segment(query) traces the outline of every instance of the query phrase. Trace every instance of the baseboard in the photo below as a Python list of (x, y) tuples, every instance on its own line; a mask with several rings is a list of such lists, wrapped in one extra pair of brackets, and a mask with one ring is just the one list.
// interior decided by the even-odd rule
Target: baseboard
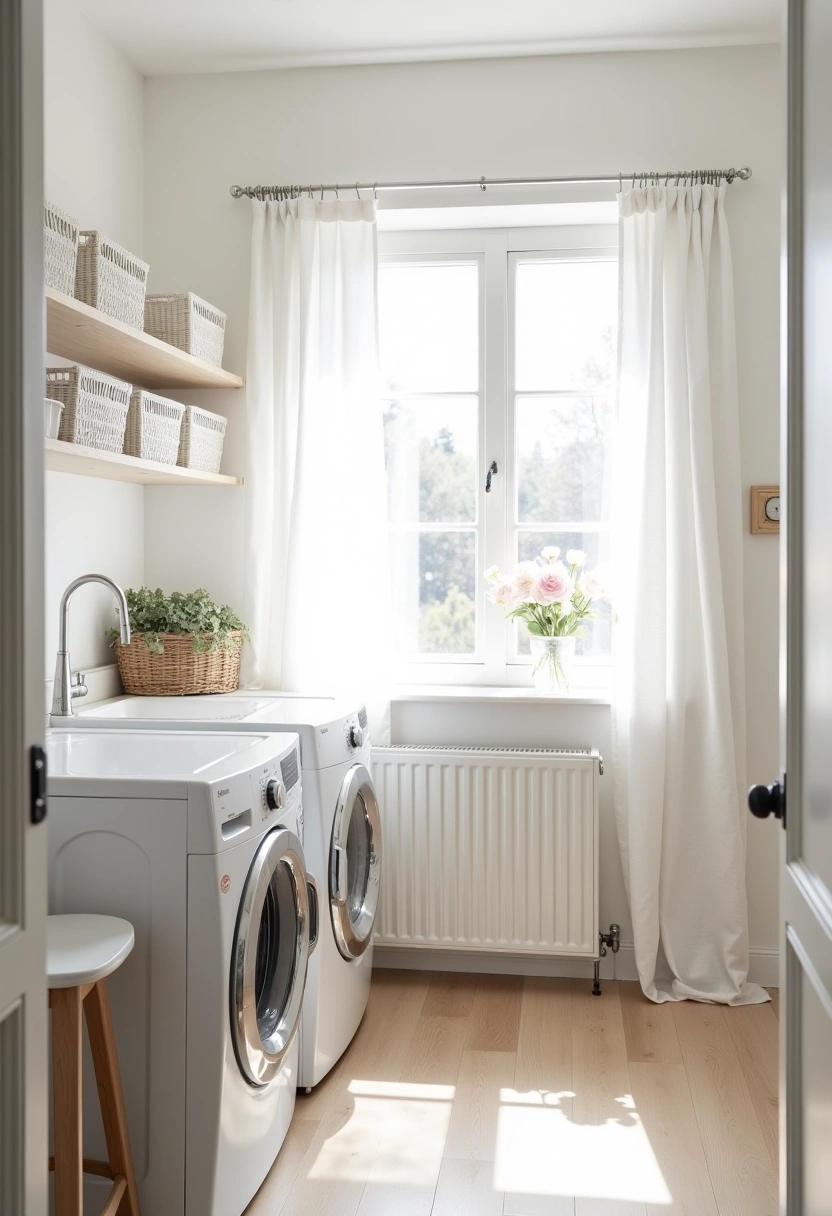
[[(377, 943), (374, 947), (374, 965), (380, 968), (490, 974), (541, 976), (556, 978), (591, 978), (593, 973), (592, 960), (530, 955), (431, 950), (384, 946)], [(770, 949), (754, 948), (750, 951), (749, 981), (767, 987), (779, 987), (779, 952)], [(638, 979), (633, 944), (622, 944), (617, 954), (610, 953), (601, 960), (601, 978), (633, 981)]]

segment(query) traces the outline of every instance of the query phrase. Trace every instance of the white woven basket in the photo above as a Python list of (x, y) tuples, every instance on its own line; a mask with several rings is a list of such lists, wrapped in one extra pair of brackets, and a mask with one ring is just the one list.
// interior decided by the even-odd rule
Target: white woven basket
[(74, 296), (79, 230), (77, 221), (48, 201), (44, 202), (44, 276), (46, 285), (70, 296)]
[(178, 464), (183, 467), (216, 473), (220, 470), (224, 438), (227, 422), (225, 417), (219, 416), (194, 406), (186, 406), (183, 419), (179, 449)]
[(140, 388), (134, 388), (131, 396), (124, 442), (124, 453), (138, 458), (173, 465), (177, 464), (182, 418), (185, 411), (184, 405)]
[(58, 439), (60, 428), (60, 423), (64, 407), (60, 401), (46, 397), (44, 400), (44, 427), (45, 437), (49, 439)]
[(46, 368), (46, 396), (62, 402), (64, 406), (58, 438), (64, 441), (108, 451), (122, 452), (131, 392), (131, 384), (80, 364), (67, 367)]
[(226, 315), (204, 300), (192, 293), (176, 294), (150, 294), (145, 299), (144, 323), (145, 331), (160, 339), (215, 366), (221, 366), (226, 322)]
[(118, 320), (139, 330), (143, 329), (145, 296), (149, 266), (120, 246), (95, 231), (80, 231), (75, 283), (75, 295), (79, 300)]

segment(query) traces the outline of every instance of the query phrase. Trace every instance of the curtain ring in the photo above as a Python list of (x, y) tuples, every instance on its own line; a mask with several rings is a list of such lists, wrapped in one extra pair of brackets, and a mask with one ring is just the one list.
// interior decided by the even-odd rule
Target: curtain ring
[(376, 202), (378, 197), (377, 194), (377, 183), (374, 183), (373, 188), (373, 193), (374, 199)]
[(324, 188), (323, 184), (321, 184), (320, 189), (320, 202), (322, 203), (324, 200)]
[(339, 201), (339, 188), (337, 182), (335, 186), (336, 201)]
[(361, 202), (361, 198), (359, 190), (359, 185), (358, 180), (355, 185), (355, 189), (358, 201)]

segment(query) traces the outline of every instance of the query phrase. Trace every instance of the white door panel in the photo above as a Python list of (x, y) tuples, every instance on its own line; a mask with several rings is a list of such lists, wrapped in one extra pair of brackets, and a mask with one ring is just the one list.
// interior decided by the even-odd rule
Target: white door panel
[(0, 7), (0, 413), (3, 417), (0, 450), (0, 802), (0, 1216), (44, 1216), (47, 1204), (47, 1011), (45, 978), (46, 826), (32, 823), (30, 809), (30, 749), (44, 737), (43, 604), (43, 299), (42, 67), (41, 0), (4, 0)]

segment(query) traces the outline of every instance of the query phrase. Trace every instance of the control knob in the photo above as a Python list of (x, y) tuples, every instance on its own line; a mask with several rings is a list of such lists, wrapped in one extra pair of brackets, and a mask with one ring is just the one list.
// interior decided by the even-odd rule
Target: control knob
[(285, 807), (286, 801), (286, 789), (284, 784), (280, 781), (276, 779), (272, 779), (267, 783), (266, 790), (266, 801), (270, 810), (281, 810)]
[(348, 732), (348, 738), (349, 744), (353, 749), (357, 749), (363, 746), (365, 737), (364, 731), (362, 727), (355, 725), (351, 725)]

